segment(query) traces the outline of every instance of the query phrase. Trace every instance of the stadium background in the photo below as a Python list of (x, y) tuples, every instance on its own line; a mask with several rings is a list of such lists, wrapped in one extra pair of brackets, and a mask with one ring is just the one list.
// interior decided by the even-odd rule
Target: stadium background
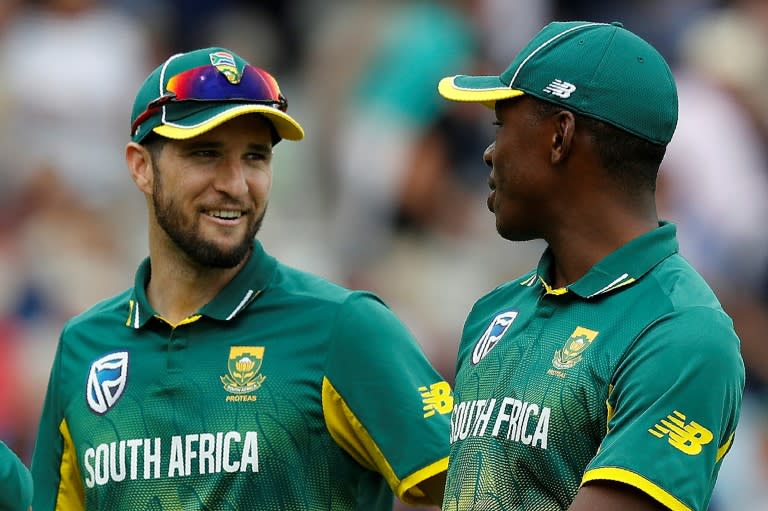
[(538, 242), (511, 244), (498, 239), (485, 204), (487, 174), (480, 156), (493, 135), (490, 114), (474, 107), (440, 101), (433, 87), (441, 76), (461, 72), (500, 72), (524, 42), (549, 19), (618, 20), (653, 43), (671, 62), (680, 87), (680, 123), (665, 160), (659, 185), (659, 205), (664, 217), (678, 223), (683, 254), (708, 278), (737, 324), (748, 369), (748, 386), (735, 446), (725, 461), (710, 511), (768, 509), (768, 346), (768, 91), (768, 3), (761, 0), (643, 0), (616, 2), (605, 0), (445, 0), (441, 1), (321, 0), (0, 0), (0, 329), (0, 436), (29, 463), (40, 409), (58, 334), (64, 321), (96, 301), (130, 286), (135, 268), (146, 252), (144, 200), (132, 185), (122, 158), (133, 94), (146, 73), (173, 51), (213, 45), (228, 46), (276, 75), (290, 103), (290, 112), (306, 127), (307, 139), (299, 144), (284, 142), (276, 148), (274, 193), (261, 237), (270, 251), (287, 262), (357, 288), (374, 289), (400, 315), (417, 336), (431, 360), (450, 381), (461, 322), (475, 299), (502, 281), (516, 277), (535, 262), (543, 246)]

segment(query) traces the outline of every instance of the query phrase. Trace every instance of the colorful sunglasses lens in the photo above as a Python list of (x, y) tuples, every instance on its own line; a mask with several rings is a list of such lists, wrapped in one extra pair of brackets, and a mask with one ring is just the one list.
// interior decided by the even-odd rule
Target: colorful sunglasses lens
[(274, 102), (279, 109), (285, 110), (283, 105), (285, 101), (282, 97), (276, 81), (267, 71), (248, 65), (239, 74), (235, 67), (218, 69), (212, 66), (204, 66), (190, 69), (170, 78), (165, 89), (175, 95), (174, 101), (184, 101), (188, 100), (203, 101), (245, 101), (265, 103)]

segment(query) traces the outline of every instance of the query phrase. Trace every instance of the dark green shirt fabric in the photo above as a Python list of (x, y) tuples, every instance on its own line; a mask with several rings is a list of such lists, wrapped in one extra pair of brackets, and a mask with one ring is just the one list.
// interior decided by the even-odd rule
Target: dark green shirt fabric
[(19, 458), (4, 442), (0, 441), (0, 511), (27, 511), (31, 505), (33, 490), (32, 478), (29, 470)]
[(257, 510), (391, 510), (394, 493), (408, 502), (425, 502), (419, 483), (447, 468), (449, 414), (452, 407), (450, 389), (428, 362), (416, 341), (389, 309), (373, 294), (349, 291), (320, 278), (280, 264), (255, 241), (251, 258), (233, 280), (199, 312), (174, 326), (157, 316), (144, 294), (151, 270), (149, 259), (139, 267), (134, 288), (101, 303), (67, 323), (62, 333), (50, 380), (33, 461), (33, 473), (38, 489), (34, 511), (96, 509), (243, 511)]
[(501, 286), (477, 301), (467, 319), (460, 344), (454, 396), (456, 405), (451, 420), (451, 450), (444, 510), (562, 511), (568, 508), (582, 483), (597, 480), (617, 481), (636, 487), (675, 511), (706, 511), (723, 457), (731, 446), (739, 415), (745, 377), (739, 342), (729, 318), (704, 280), (678, 253), (675, 225), (663, 224), (607, 256), (575, 283), (555, 290), (547, 282), (554, 262), (548, 249), (534, 272)]

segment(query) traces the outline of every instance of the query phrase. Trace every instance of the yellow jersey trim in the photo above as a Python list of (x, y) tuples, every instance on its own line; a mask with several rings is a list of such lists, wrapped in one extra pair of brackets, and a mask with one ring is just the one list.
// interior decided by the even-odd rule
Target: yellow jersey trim
[(605, 480), (620, 482), (634, 487), (650, 496), (673, 511), (693, 511), (692, 509), (662, 488), (637, 474), (626, 469), (614, 467), (604, 467), (587, 471), (583, 476), (581, 484), (583, 486), (586, 482)]
[(420, 505), (430, 504), (425, 493), (418, 486), (418, 484), (436, 475), (447, 471), (449, 458), (447, 456), (423, 468), (404, 478), (401, 482), (398, 491), (403, 491), (399, 496), (404, 503)]
[(606, 435), (611, 430), (609, 425), (615, 413), (615, 409), (610, 402), (610, 398), (614, 388), (613, 384), (609, 384), (608, 391), (608, 395), (606, 399), (607, 416), (606, 417)]
[(543, 285), (545, 289), (545, 294), (558, 295), (562, 295), (567, 293), (569, 288), (563, 287), (555, 289), (546, 282), (543, 278), (539, 276), (539, 280)]
[(85, 509), (85, 501), (84, 492), (75, 449), (74, 445), (66, 420), (62, 420), (59, 429), (62, 437), (63, 443), (59, 477), (60, 477), (58, 491), (54, 511), (71, 511), (81, 509)]
[(730, 435), (730, 436), (724, 445), (718, 448), (716, 455), (716, 462), (719, 462), (727, 453), (730, 449), (735, 435), (735, 432)]
[(134, 300), (129, 300), (129, 311), (128, 316), (126, 319), (125, 325), (130, 327), (131, 325), (131, 321), (133, 316), (134, 304), (135, 304)]
[(399, 499), (408, 504), (431, 504), (427, 497), (416, 485), (420, 482), (440, 472), (447, 469), (447, 457), (410, 475), (403, 480), (399, 479), (378, 446), (363, 425), (355, 415), (327, 377), (324, 376), (322, 386), (322, 407), (326, 426), (333, 440), (356, 461), (365, 468), (378, 472), (383, 476), (392, 490)]

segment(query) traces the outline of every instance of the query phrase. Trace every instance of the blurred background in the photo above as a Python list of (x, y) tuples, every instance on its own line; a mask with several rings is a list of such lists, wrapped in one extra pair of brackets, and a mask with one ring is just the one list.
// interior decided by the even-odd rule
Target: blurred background
[(274, 191), (261, 237), (268, 251), (286, 262), (352, 287), (375, 290), (416, 334), (434, 365), (452, 382), (456, 349), (464, 319), (474, 301), (503, 281), (515, 278), (535, 264), (544, 246), (540, 242), (511, 243), (500, 240), (485, 205), (487, 172), (480, 156), (493, 137), (492, 114), (482, 108), (440, 101), (435, 86), (441, 76), (460, 73), (500, 73), (524, 43), (548, 21), (558, 19), (617, 20), (655, 45), (671, 63), (679, 84), (680, 122), (659, 178), (659, 205), (663, 217), (678, 223), (681, 251), (710, 282), (737, 326), (748, 371), (747, 390), (734, 448), (725, 459), (710, 511), (768, 509), (768, 344), (768, 70), (768, 2), (761, 0), (624, 0), (445, 0), (439, 1), (347, 0), (0, 0), (0, 293), (0, 435), (28, 464), (59, 331), (66, 319), (102, 299), (132, 285), (135, 268), (147, 251), (145, 202), (131, 181), (123, 159), (133, 95), (148, 72), (174, 52), (215, 45), (228, 47), (277, 76), (293, 114), (308, 132), (302, 143), (283, 142), (276, 147)]

